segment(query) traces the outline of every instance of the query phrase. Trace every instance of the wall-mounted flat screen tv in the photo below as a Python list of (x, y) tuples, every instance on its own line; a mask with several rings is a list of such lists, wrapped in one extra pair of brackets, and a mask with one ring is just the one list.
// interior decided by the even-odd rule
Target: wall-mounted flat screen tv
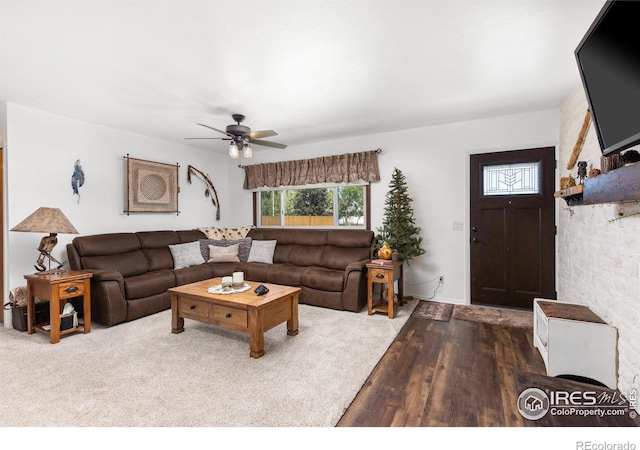
[(575, 51), (579, 71), (586, 94), (602, 153), (606, 155), (616, 153), (640, 143), (640, 32), (638, 28), (638, 20), (640, 16), (640, 1), (615, 0), (607, 1)]

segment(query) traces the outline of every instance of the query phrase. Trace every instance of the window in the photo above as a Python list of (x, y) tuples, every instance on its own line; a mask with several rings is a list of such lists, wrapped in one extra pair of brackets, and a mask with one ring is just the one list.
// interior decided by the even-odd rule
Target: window
[(368, 213), (368, 206), (365, 200), (369, 185), (340, 185), (324, 187), (290, 187), (256, 192), (257, 225), (265, 227), (314, 227), (318, 228), (339, 227), (347, 227), (366, 228)]
[(483, 195), (490, 196), (509, 195), (540, 194), (539, 179), (539, 168), (540, 164), (538, 161), (526, 163), (484, 166), (483, 171)]

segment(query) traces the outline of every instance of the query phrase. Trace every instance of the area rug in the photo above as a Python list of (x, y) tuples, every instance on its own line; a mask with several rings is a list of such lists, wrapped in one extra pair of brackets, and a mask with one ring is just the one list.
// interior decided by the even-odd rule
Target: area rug
[(447, 322), (450, 320), (453, 309), (453, 304), (424, 300), (420, 300), (412, 314), (413, 317), (428, 319), (438, 321)]
[(185, 332), (178, 334), (171, 334), (171, 311), (166, 311), (108, 328), (94, 324), (90, 334), (79, 333), (63, 336), (59, 344), (51, 345), (47, 336), (0, 328), (0, 427), (228, 427), (241, 426), (264, 427), (330, 427), (336, 424), (403, 326), (417, 304), (417, 299), (398, 310), (396, 319), (382, 314), (367, 315), (367, 310), (357, 313), (304, 305), (299, 306), (299, 335), (288, 337), (284, 323), (265, 333), (265, 355), (258, 359), (249, 358), (249, 340), (247, 335), (185, 319)]
[(517, 328), (533, 328), (533, 316), (531, 312), (524, 312), (498, 308), (476, 306), (472, 305), (455, 305), (453, 311), (452, 317), (455, 319), (475, 322), (479, 322)]

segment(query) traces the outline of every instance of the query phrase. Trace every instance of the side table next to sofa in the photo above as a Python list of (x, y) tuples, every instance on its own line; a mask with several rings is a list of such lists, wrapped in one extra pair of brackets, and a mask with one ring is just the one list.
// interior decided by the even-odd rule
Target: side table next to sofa
[[(85, 271), (63, 271), (55, 273), (30, 274), (23, 277), (27, 280), (27, 321), (28, 333), (32, 334), (36, 331), (48, 333), (52, 344), (59, 343), (61, 335), (83, 330), (85, 334), (90, 332), (91, 324), (90, 279), (93, 273)], [(61, 323), (62, 309), (68, 300), (83, 295), (83, 323), (61, 331)], [(35, 324), (35, 296), (49, 300), (50, 308), (50, 323), (40, 324)]]
[[(367, 281), (368, 299), (368, 314), (371, 315), (375, 312), (382, 312), (387, 314), (390, 319), (395, 318), (394, 307), (394, 300), (395, 296), (394, 289), (394, 282), (398, 280), (398, 304), (403, 306), (404, 302), (403, 271), (403, 261), (389, 261), (389, 264), (383, 264), (370, 263), (366, 264), (368, 271)], [(373, 287), (374, 283), (382, 285), (381, 292), (384, 292), (384, 285), (388, 285), (387, 302), (382, 299), (378, 302), (374, 303), (373, 298)]]

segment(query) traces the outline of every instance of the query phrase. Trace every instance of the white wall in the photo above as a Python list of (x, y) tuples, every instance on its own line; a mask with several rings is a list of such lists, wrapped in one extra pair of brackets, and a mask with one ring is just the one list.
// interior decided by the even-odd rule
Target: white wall
[[(530, 113), (371, 135), (291, 147), (284, 150), (254, 149), (254, 157), (249, 160), (241, 160), (243, 164), (310, 158), (325, 155), (356, 152), (380, 148), (384, 151), (378, 156), (382, 181), (372, 184), (371, 224), (374, 230), (382, 225), (384, 202), (394, 167), (400, 169), (406, 177), (409, 193), (412, 197), (416, 223), (421, 229), (427, 254), (416, 258), (405, 270), (405, 293), (425, 299), (432, 296), (437, 285), (436, 278), (445, 275), (445, 283), (436, 295), (435, 300), (464, 304), (469, 304), (468, 236), (469, 224), (469, 184), (468, 167), (470, 154), (550, 146), (555, 147), (558, 135), (558, 111), (553, 109)], [(238, 168), (230, 173), (229, 188), (233, 193), (234, 209), (232, 221), (238, 223), (250, 223), (252, 219), (252, 194), (242, 190), (244, 172)], [(464, 222), (464, 231), (452, 231), (453, 222)]]
[[(50, 114), (14, 104), (8, 104), (8, 143), (7, 147), (8, 175), (8, 227), (13, 227), (40, 206), (60, 207), (82, 235), (109, 232), (192, 228), (200, 226), (240, 226), (252, 223), (252, 194), (242, 189), (245, 172), (226, 156)], [(379, 158), (381, 181), (372, 185), (372, 228), (381, 227), (385, 198), (394, 167), (400, 169), (406, 177), (415, 213), (416, 225), (421, 228), (427, 254), (415, 259), (405, 270), (405, 293), (422, 298), (430, 298), (434, 293), (437, 277), (444, 274), (445, 282), (434, 299), (455, 303), (469, 303), (468, 245), (469, 209), (468, 161), (470, 154), (556, 145), (558, 133), (558, 111), (553, 109), (524, 114), (414, 129), (290, 147), (284, 150), (254, 148), (254, 157), (243, 164), (304, 158), (382, 148)], [(124, 157), (127, 153), (136, 158), (180, 164), (180, 215), (162, 214), (124, 214)], [(9, 232), (8, 247), (8, 288), (24, 284), (23, 275), (33, 271), (40, 234)], [(221, 222), (215, 222), (215, 210), (204, 196), (204, 187), (198, 179), (191, 185), (186, 184), (186, 168), (188, 163), (208, 172), (216, 186), (222, 207)], [(70, 179), (76, 158), (80, 160), (87, 177), (79, 203), (72, 193)], [(59, 243), (52, 255), (59, 259), (66, 260), (65, 245), (73, 239), (74, 235), (59, 235)], [(452, 231), (453, 222), (464, 222), (464, 231)]]
[[(640, 388), (640, 215), (640, 208), (637, 204), (580, 206), (569, 208), (563, 201), (559, 201), (558, 257), (560, 261), (558, 276), (558, 300), (586, 304), (604, 320), (618, 329), (619, 375), (619, 389), (625, 396), (631, 387)], [(566, 98), (560, 107), (559, 154), (558, 167), (561, 176), (571, 175), (576, 178), (577, 169), (567, 170), (566, 166), (582, 126), (585, 113), (588, 107), (583, 88), (579, 87)], [(593, 125), (591, 125), (578, 160), (588, 161), (588, 168), (600, 168), (601, 152)]]
[[(81, 235), (111, 232), (188, 229), (204, 226), (230, 226), (225, 213), (230, 210), (228, 183), (229, 160), (226, 156), (187, 146), (155, 139), (59, 116), (9, 103), (7, 107), (7, 144), (5, 151), (7, 162), (7, 223), (9, 230), (41, 206), (59, 207)], [(171, 164), (179, 163), (179, 214), (124, 214), (125, 178), (125, 157), (128, 153), (131, 157)], [(43, 235), (9, 231), (7, 243), (7, 288), (4, 294), (6, 302), (9, 289), (26, 283), (22, 275), (35, 272), (34, 265), (38, 256), (37, 247)], [(191, 165), (209, 174), (217, 190), (222, 209), (221, 221), (215, 221), (215, 210), (210, 199), (204, 196), (205, 185), (197, 178), (189, 185), (186, 180), (187, 165)], [(80, 188), (80, 201), (72, 194), (71, 177), (76, 159), (81, 162), (86, 178), (84, 186)], [(65, 246), (76, 236), (60, 234), (52, 255), (59, 260), (66, 260)]]
[[(6, 144), (7, 118), (6, 114), (7, 106), (5, 102), (0, 102), (0, 147), (6, 148)], [(2, 238), (4, 243), (6, 243), (8, 238), (7, 216), (4, 213), (3, 218)], [(6, 176), (3, 176), (2, 197), (2, 202), (0, 202), (0, 207), (6, 203), (6, 196), (7, 192), (6, 187)], [(6, 287), (8, 276), (7, 266), (3, 263), (0, 269)], [(5, 174), (6, 160), (6, 151), (3, 150), (1, 165), (3, 171), (3, 175)], [(5, 261), (7, 252), (7, 246), (4, 244), (2, 254), (0, 254), (0, 260)], [(8, 294), (4, 295), (0, 295), (0, 299), (2, 300), (2, 306), (7, 300)], [(0, 314), (4, 319), (4, 310), (0, 310)], [(10, 326), (5, 319), (4, 321), (6, 328)], [(5, 292), (9, 292), (7, 288)]]

